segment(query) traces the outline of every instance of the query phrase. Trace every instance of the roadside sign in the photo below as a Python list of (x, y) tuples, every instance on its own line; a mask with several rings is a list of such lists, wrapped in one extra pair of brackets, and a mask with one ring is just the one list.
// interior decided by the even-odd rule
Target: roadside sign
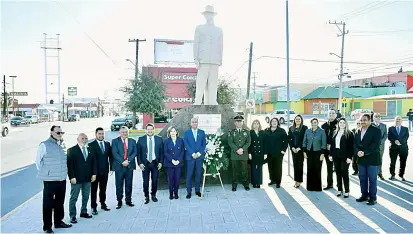
[(347, 102), (347, 99), (346, 98), (342, 98), (342, 102), (345, 103)]
[(10, 91), (9, 96), (28, 96), (28, 92), (11, 92)]
[(68, 87), (68, 96), (77, 96), (77, 87)]
[(255, 107), (255, 100), (253, 99), (250, 99), (246, 100), (246, 108), (249, 109), (254, 109)]

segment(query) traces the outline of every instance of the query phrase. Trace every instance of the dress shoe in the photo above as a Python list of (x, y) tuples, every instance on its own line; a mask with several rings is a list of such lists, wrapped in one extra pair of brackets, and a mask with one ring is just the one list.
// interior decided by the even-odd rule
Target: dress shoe
[(358, 175), (358, 172), (355, 172), (351, 175), (355, 176)]
[(174, 197), (174, 199), (179, 199), (179, 198), (178, 194), (175, 194)]
[(74, 224), (78, 223), (76, 217), (72, 217), (70, 220), (71, 223)]
[(45, 230), (44, 229), (44, 233), (54, 233), (52, 229), (50, 228)]
[(344, 198), (348, 198), (349, 197), (349, 193), (344, 193)]
[(60, 224), (55, 224), (55, 228), (70, 228), (73, 226), (71, 224), (67, 224), (62, 221)]
[(196, 194), (199, 198), (200, 197), (202, 196), (201, 193), (201, 192), (196, 192)]
[(158, 202), (158, 198), (157, 200), (156, 196), (152, 196), (151, 198), (153, 202)]
[(238, 189), (233, 187), (232, 190), (234, 192)]
[(368, 201), (368, 198), (366, 197), (361, 197), (355, 200), (358, 202), (361, 202)]
[(145, 201), (144, 204), (148, 204), (149, 202), (149, 197), (145, 197)]
[(400, 178), (402, 181), (406, 181), (404, 177), (400, 176)]
[(257, 188), (257, 186), (255, 185), (253, 185), (253, 188)]
[(98, 215), (98, 212), (96, 208), (93, 208), (92, 211), (92, 215)]
[(382, 176), (384, 175), (379, 174), (378, 176), (381, 180), (385, 180), (386, 179)]
[(86, 218), (89, 219), (93, 217), (93, 216), (87, 213), (84, 213), (80, 214), (81, 219), (82, 218)]
[(341, 191), (337, 191), (336, 196), (339, 197), (343, 195), (343, 192)]
[(395, 176), (393, 175), (388, 179), (391, 180), (395, 180)]
[(247, 186), (245, 187), (244, 187), (246, 191), (249, 191), (251, 189)]
[(173, 194), (170, 194), (169, 199), (172, 200), (173, 200), (174, 196), (173, 198)]
[(136, 205), (132, 202), (126, 202), (126, 205), (130, 207), (134, 207)]
[(118, 202), (117, 207), (116, 205), (116, 209), (120, 209), (122, 206), (122, 202)]
[(186, 199), (190, 199), (191, 197), (191, 193), (189, 193), (186, 195)]
[(376, 200), (370, 199), (369, 200), (367, 203), (367, 205), (371, 205), (369, 206), (374, 205), (378, 202)]
[(324, 190), (328, 190), (334, 187), (332, 186), (328, 186), (322, 189)]
[(257, 185), (256, 188), (260, 188), (260, 185)]
[(280, 184), (276, 184), (276, 188), (280, 188)]
[(112, 209), (110, 209), (105, 205), (106, 206), (101, 206), (101, 209), (105, 211), (109, 211)]
[(271, 181), (272, 182), (268, 183), (269, 186), (274, 185), (276, 183)]

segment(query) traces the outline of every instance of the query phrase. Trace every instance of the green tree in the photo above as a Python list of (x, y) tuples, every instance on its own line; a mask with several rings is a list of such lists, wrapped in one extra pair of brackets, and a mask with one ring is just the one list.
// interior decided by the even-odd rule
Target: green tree
[[(217, 100), (218, 104), (223, 105), (223, 104), (227, 104), (233, 107), (236, 103), (237, 97), (237, 92), (230, 86), (232, 82), (229, 81), (222, 77), (220, 77), (218, 81), (218, 86), (217, 91), (218, 89)], [(196, 97), (195, 96), (196, 90), (196, 81), (193, 82), (188, 84), (187, 87), (189, 93), (192, 98)]]
[(152, 116), (155, 113), (162, 111), (165, 107), (164, 101), (166, 100), (165, 91), (165, 87), (159, 79), (155, 79), (151, 76), (146, 74), (140, 74), (137, 78), (130, 79), (127, 86), (121, 88), (121, 91), (125, 94), (126, 100), (125, 106), (127, 110), (133, 112), (133, 128), (135, 128), (136, 122), (136, 113), (146, 113)]

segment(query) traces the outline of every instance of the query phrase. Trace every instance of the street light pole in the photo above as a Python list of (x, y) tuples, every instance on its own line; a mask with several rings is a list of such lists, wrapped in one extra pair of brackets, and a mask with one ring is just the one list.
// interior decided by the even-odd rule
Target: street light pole
[(17, 115), (15, 114), (14, 103), (14, 99), (15, 98), (14, 94), (15, 96), (14, 91), (15, 93), (14, 86), (14, 79), (18, 76), (10, 76), (8, 77), (12, 78), (12, 107), (13, 115)]
[[(289, 130), (290, 124), (290, 89), (289, 70), (289, 15), (288, 4), (288, 0), (286, 0), (286, 59), (287, 57), (286, 62), (287, 69), (286, 67), (287, 75), (287, 104), (288, 108), (287, 119), (287, 124)], [(290, 173), (290, 152), (287, 148), (288, 164), (288, 175), (291, 176)]]

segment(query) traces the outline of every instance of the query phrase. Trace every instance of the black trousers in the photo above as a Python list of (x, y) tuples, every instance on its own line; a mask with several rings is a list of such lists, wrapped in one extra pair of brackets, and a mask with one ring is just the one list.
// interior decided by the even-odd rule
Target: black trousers
[(300, 151), (296, 153), (292, 152), (293, 165), (294, 171), (294, 180), (297, 182), (302, 183), (303, 181), (303, 173), (304, 157), (303, 152), (301, 149)]
[[(333, 171), (334, 163), (326, 158), (325, 163), (326, 161), (327, 169), (327, 186), (329, 187), (333, 187)], [(328, 153), (324, 155), (327, 157), (330, 156), (331, 152)]]
[(283, 157), (277, 156), (273, 156), (269, 155), (268, 158), (268, 166), (269, 174), (271, 182), (273, 182), (278, 185), (281, 184), (282, 176), (282, 169)]
[(43, 198), (43, 230), (52, 228), (52, 215), (54, 211), (54, 224), (56, 225), (61, 223), (64, 217), (64, 205), (66, 190), (66, 181), (64, 180), (62, 181), (44, 181)]
[(321, 151), (315, 151), (309, 150), (311, 151), (307, 151), (307, 190), (310, 191), (322, 191), (322, 185), (321, 172), (323, 160), (320, 160)]
[(353, 155), (352, 162), (352, 167), (354, 171), (354, 172), (358, 173), (358, 167), (357, 163), (358, 157), (355, 153), (355, 155)]
[(395, 174), (395, 168), (398, 155), (400, 158), (400, 163), (399, 176), (402, 177), (403, 177), (405, 173), (406, 163), (408, 155), (408, 150), (406, 149), (390, 149), (389, 153), (390, 155), (391, 162), (390, 167), (390, 173), (393, 177)]
[(337, 185), (338, 191), (343, 191), (343, 181), (344, 183), (344, 191), (345, 193), (349, 193), (349, 173), (348, 168), (349, 170), (349, 165), (346, 161), (346, 159), (340, 159), (336, 157), (334, 157), (334, 164), (336, 173), (337, 181)]
[(105, 174), (101, 175), (97, 175), (97, 177), (95, 181), (91, 183), (91, 207), (92, 209), (96, 209), (97, 207), (97, 192), (99, 186), (99, 199), (101, 206), (106, 206), (105, 202), (106, 200), (106, 191), (108, 179), (108, 174)]
[(263, 178), (262, 169), (263, 165), (261, 164), (255, 164), (251, 163), (251, 184), (256, 185), (261, 185), (262, 183), (262, 176)]
[(151, 196), (156, 196), (158, 183), (158, 179), (159, 171), (157, 167), (158, 163), (154, 161), (152, 161), (152, 162), (146, 165), (144, 170), (142, 171), (143, 181), (143, 187), (144, 195), (147, 199), (149, 196), (149, 179), (151, 179)]
[(132, 189), (133, 177), (133, 169), (131, 168), (123, 167), (121, 168), (116, 170), (115, 173), (116, 196), (118, 202), (122, 202), (124, 189), (125, 187), (125, 201), (127, 202), (131, 202)]

